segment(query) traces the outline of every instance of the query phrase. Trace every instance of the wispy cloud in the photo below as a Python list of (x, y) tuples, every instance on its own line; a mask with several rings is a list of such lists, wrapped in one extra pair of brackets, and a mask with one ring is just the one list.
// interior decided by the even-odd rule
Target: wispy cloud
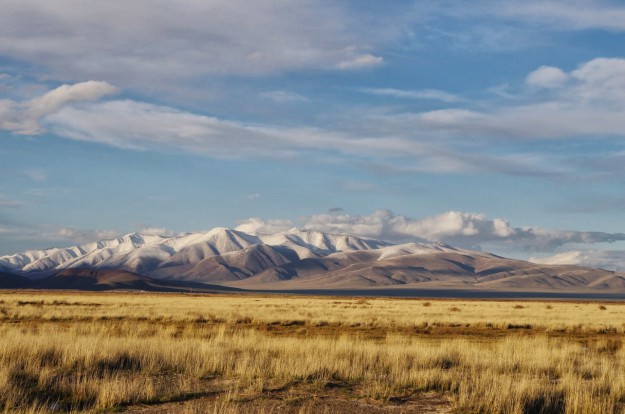
[(584, 137), (598, 137), (625, 136), (625, 119), (622, 115), (622, 106), (625, 101), (625, 59), (617, 58), (599, 58), (583, 63), (576, 69), (568, 73), (556, 68), (541, 67), (529, 75), (528, 80), (533, 86), (547, 86), (553, 91), (545, 97), (539, 90), (535, 96), (526, 97), (523, 103), (510, 102), (504, 106), (485, 103), (488, 109), (461, 109), (453, 108), (414, 113), (409, 112), (379, 116), (372, 118), (388, 128), (395, 128), (395, 132), (410, 130), (419, 131), (423, 135), (447, 137), (460, 136), (494, 140), (525, 139), (539, 140)]
[[(305, 156), (314, 159), (331, 154), (356, 163), (360, 161), (412, 171), (424, 171), (432, 173), (468, 173), (491, 172), (510, 175), (557, 177), (577, 174), (580, 170), (578, 161), (562, 155), (513, 147), (518, 142), (590, 138), (598, 140), (625, 136), (625, 117), (621, 116), (625, 99), (625, 58), (598, 58), (583, 63), (576, 69), (568, 72), (552, 67), (541, 67), (527, 76), (530, 86), (523, 101), (509, 100), (506, 105), (477, 102), (470, 108), (448, 108), (419, 112), (364, 112), (358, 115), (359, 123), (333, 121), (332, 127), (288, 126), (232, 121), (133, 100), (119, 100), (103, 102), (87, 102), (116, 92), (115, 88), (103, 82), (89, 82), (62, 86), (27, 102), (0, 101), (0, 127), (22, 134), (38, 134), (47, 129), (60, 136), (76, 140), (94, 142), (136, 150), (177, 150), (223, 158), (268, 158), (281, 159)], [(598, 170), (608, 168), (606, 163), (593, 165), (586, 161), (583, 168)], [(448, 99), (437, 91), (411, 91), (416, 93)], [(409, 93), (410, 91), (384, 90), (383, 94)], [(279, 94), (284, 99), (299, 99), (295, 96)]]
[(67, 226), (67, 227), (47, 225), (38, 225), (13, 222), (4, 223), (0, 222), (0, 233), (2, 236), (0, 239), (0, 249), (2, 253), (13, 254), (23, 249), (58, 247), (81, 244), (119, 237), (121, 233), (114, 230), (97, 230), (74, 227)]
[(275, 0), (253, 3), (240, 0), (199, 2), (191, 0), (160, 4), (157, 8), (150, 0), (133, 0), (124, 7), (122, 16), (119, 7), (102, 4), (89, 4), (76, 0), (59, 0), (54, 5), (34, 0), (4, 3), (0, 21), (0, 54), (24, 62), (34, 63), (39, 67), (46, 67), (49, 75), (62, 79), (98, 78), (129, 87), (146, 86), (159, 88), (164, 83), (176, 83), (204, 76), (261, 75), (313, 69), (357, 69), (379, 64), (381, 59), (368, 50), (378, 41), (380, 28), (374, 27), (375, 21), (364, 27), (354, 11), (344, 4), (328, 1), (311, 2), (304, 0)]
[[(275, 125), (259, 125), (230, 121), (141, 102), (126, 100), (90, 104), (68, 107), (46, 118), (45, 125), (57, 135), (75, 140), (102, 143), (117, 147), (138, 150), (177, 150), (221, 158), (245, 159), (250, 158), (295, 158), (303, 156), (314, 159), (330, 153), (351, 160), (375, 160), (379, 162), (396, 165), (409, 164), (412, 171), (447, 172), (454, 171), (497, 171), (509, 174), (538, 174), (549, 173), (533, 159), (522, 154), (506, 155), (472, 154), (467, 151), (428, 142), (425, 136), (393, 130), (398, 124), (387, 118), (381, 131), (354, 131), (308, 127), (283, 127)], [(428, 113), (426, 124), (456, 122), (448, 118), (456, 118), (456, 113), (445, 114), (440, 115)], [(406, 118), (398, 122), (405, 125)]]
[(408, 90), (389, 88), (362, 88), (361, 91), (367, 93), (375, 95), (406, 99), (429, 100), (437, 100), (443, 102), (452, 103), (465, 101), (463, 97), (447, 92), (434, 89), (412, 90)]
[(23, 203), (18, 201), (7, 198), (5, 198), (0, 195), (0, 208), (5, 207), (9, 208), (13, 208), (22, 207)]
[(373, 55), (369, 53), (364, 54), (355, 54), (337, 64), (337, 68), (344, 70), (359, 69), (371, 67), (380, 65), (384, 63), (384, 59), (382, 57)]
[(121, 234), (114, 230), (96, 230), (82, 229), (70, 227), (63, 227), (49, 234), (44, 234), (41, 236), (54, 240), (61, 240), (77, 244), (81, 244), (93, 242), (105, 239), (112, 239), (120, 236)]
[(28, 169), (23, 172), (27, 177), (34, 181), (39, 182), (43, 182), (47, 180), (48, 178), (47, 174), (43, 171), (38, 169)]
[[(478, 0), (470, 2), (457, 1), (443, 2), (419, 2), (415, 7), (416, 13), (410, 17), (413, 25), (421, 19), (426, 21), (439, 23), (424, 24), (414, 29), (423, 36), (439, 45), (441, 40), (446, 47), (497, 51), (532, 47), (538, 44), (553, 44), (553, 32), (571, 32), (589, 30), (601, 30), (616, 33), (625, 31), (625, 5), (617, 0), (604, 0), (600, 1), (578, 0), (557, 1), (553, 0)], [(449, 24), (450, 19), (454, 24)]]
[(170, 237), (175, 235), (176, 234), (173, 230), (162, 227), (146, 227), (139, 230), (139, 233), (148, 235), (152, 235)]
[(37, 135), (44, 132), (39, 121), (46, 116), (57, 112), (70, 103), (96, 100), (108, 95), (113, 95), (118, 89), (105, 82), (93, 81), (88, 81), (70, 85), (62, 85), (40, 96), (30, 100), (21, 102), (10, 100), (0, 100), (0, 129), (9, 130), (21, 135)]
[(271, 100), (277, 103), (296, 103), (309, 102), (310, 100), (304, 96), (294, 92), (285, 91), (281, 90), (275, 90), (277, 91), (272, 91), (261, 93), (262, 96)]
[(621, 2), (609, 1), (570, 0), (566, 1), (540, 0), (495, 2), (489, 0), (485, 3), (493, 6), (486, 9), (488, 13), (510, 19), (527, 21), (533, 23), (546, 23), (551, 30), (592, 29), (601, 29), (613, 31), (625, 31), (625, 8)]

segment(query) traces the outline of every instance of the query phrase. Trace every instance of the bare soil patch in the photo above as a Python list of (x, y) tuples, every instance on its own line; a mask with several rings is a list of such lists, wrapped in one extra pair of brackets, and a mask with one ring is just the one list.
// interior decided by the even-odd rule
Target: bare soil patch
[(210, 392), (205, 395), (182, 401), (148, 405), (138, 405), (126, 407), (122, 412), (141, 414), (182, 413), (208, 413), (217, 412), (249, 414), (256, 413), (280, 413), (291, 414), (314, 413), (376, 414), (391, 413), (403, 414), (418, 413), (450, 413), (452, 409), (451, 397), (436, 392), (426, 392), (392, 396), (384, 402), (358, 396), (360, 387), (338, 382), (325, 384), (324, 388), (307, 384), (300, 384), (290, 387), (265, 391), (261, 394), (248, 396), (244, 393), (229, 397), (227, 392)]

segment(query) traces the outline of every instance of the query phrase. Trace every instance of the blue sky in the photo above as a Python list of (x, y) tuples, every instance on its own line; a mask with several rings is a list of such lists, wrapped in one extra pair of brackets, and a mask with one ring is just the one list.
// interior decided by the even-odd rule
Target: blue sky
[(625, 167), (625, 5), (607, 1), (404, 1), (390, 2), (275, 0), (259, 2), (209, 1), (154, 2), (139, 0), (101, 2), (62, 0), (56, 2), (0, 0), (0, 255), (35, 248), (69, 245), (141, 230), (169, 234), (222, 226), (269, 232), (295, 226), (356, 233), (393, 240), (437, 240), (522, 258), (535, 257), (625, 269), (625, 215)]

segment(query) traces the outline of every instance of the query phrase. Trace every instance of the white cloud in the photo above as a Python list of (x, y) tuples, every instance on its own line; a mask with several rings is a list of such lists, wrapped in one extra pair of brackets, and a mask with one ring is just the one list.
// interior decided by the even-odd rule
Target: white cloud
[(428, 5), (423, 9), (430, 17), (443, 15), (454, 18), (462, 22), (475, 22), (480, 24), (469, 25), (469, 29), (457, 30), (452, 34), (461, 39), (485, 32), (485, 37), (496, 46), (501, 46), (501, 38), (508, 41), (517, 39), (507, 39), (505, 34), (519, 30), (525, 29), (524, 36), (529, 37), (538, 32), (568, 31), (593, 29), (606, 30), (612, 32), (620, 32), (625, 31), (625, 8), (622, 3), (617, 0), (603, 0), (599, 1), (585, 0), (476, 0), (469, 3), (460, 1), (444, 2), (423, 2)]
[(252, 201), (258, 200), (261, 196), (261, 194), (259, 193), (252, 193), (245, 196), (246, 199)]
[(559, 253), (550, 257), (538, 258), (530, 258), (529, 260), (535, 263), (543, 264), (566, 265), (578, 265), (596, 268), (600, 268), (613, 271), (625, 272), (625, 251), (619, 250), (591, 250), (583, 251), (577, 250)]
[(337, 64), (337, 68), (344, 70), (358, 69), (376, 66), (380, 65), (384, 63), (384, 58), (377, 56), (367, 53), (368, 54), (364, 54), (356, 55), (340, 62)]
[[(462, 138), (472, 138), (477, 142), (487, 142), (499, 144), (506, 140), (527, 139), (557, 139), (583, 137), (588, 138), (625, 137), (625, 118), (621, 110), (625, 102), (625, 58), (598, 58), (582, 63), (577, 69), (563, 74), (570, 80), (547, 97), (542, 95), (532, 96), (533, 102), (527, 103), (528, 97), (521, 103), (511, 102), (507, 105), (488, 106), (483, 110), (450, 108), (426, 112), (374, 115), (367, 126), (374, 125), (379, 130), (398, 135), (411, 134), (417, 138), (435, 137), (452, 141)], [(554, 79), (529, 76), (530, 81), (555, 86)], [(537, 73), (544, 74), (544, 70), (539, 69)]]
[[(273, 125), (259, 125), (223, 120), (213, 117), (181, 111), (167, 107), (129, 100), (82, 104), (66, 107), (57, 113), (45, 118), (45, 125), (53, 132), (60, 136), (76, 140), (100, 143), (134, 150), (177, 150), (207, 155), (212, 157), (241, 159), (260, 158), (284, 159), (304, 156), (314, 159), (330, 154), (350, 160), (374, 160), (386, 165), (409, 165), (410, 171), (446, 172), (493, 170), (510, 174), (527, 173), (533, 175), (542, 174), (545, 169), (535, 160), (520, 155), (508, 156), (500, 154), (490, 156), (484, 153), (473, 155), (469, 151), (446, 148), (439, 143), (428, 142), (432, 132), (423, 126), (423, 130), (397, 131), (391, 130), (398, 124), (406, 124), (406, 117), (396, 122), (385, 120), (369, 129), (363, 118), (362, 128), (355, 130), (325, 129), (309, 127), (284, 127)], [(430, 124), (449, 121), (435, 119), (434, 114), (430, 113)]]
[(0, 129), (6, 129), (22, 135), (36, 135), (44, 132), (39, 121), (46, 116), (55, 113), (65, 106), (73, 102), (92, 101), (117, 92), (117, 88), (105, 82), (95, 81), (88, 81), (70, 85), (62, 85), (40, 96), (30, 100), (21, 102), (10, 100), (0, 100)]
[(288, 230), (293, 227), (293, 222), (289, 220), (275, 219), (269, 219), (267, 220), (259, 218), (250, 218), (248, 219), (239, 221), (235, 230), (251, 234), (270, 234)]
[(547, 24), (551, 30), (589, 29), (602, 29), (612, 31), (625, 31), (625, 8), (621, 2), (577, 0), (560, 1), (554, 0), (523, 0), (525, 1), (491, 2), (485, 2), (488, 7), (480, 10), (488, 13), (518, 20), (523, 20), (533, 23)]
[(377, 42), (384, 27), (374, 27), (375, 21), (365, 27), (356, 12), (349, 10), (347, 5), (331, 1), (279, 0), (252, 2), (241, 0), (180, 1), (159, 3), (158, 8), (150, 0), (130, 0), (123, 3), (95, 3), (76, 0), (61, 0), (50, 3), (33, 0), (22, 0), (18, 2), (4, 2), (0, 16), (0, 55), (48, 68), (52, 76), (62, 79), (100, 78), (129, 87), (144, 86), (155, 87), (208, 75), (256, 75), (304, 69), (329, 69), (349, 61), (353, 69), (377, 63), (378, 58), (368, 54), (356, 54), (355, 50), (365, 50)]
[(546, 88), (557, 88), (563, 86), (569, 77), (562, 69), (556, 67), (546, 66), (542, 66), (529, 74), (526, 79), (526, 83), (531, 86)]
[(174, 231), (163, 227), (147, 227), (140, 230), (139, 233), (148, 235), (163, 236), (170, 237), (176, 234), (175, 233)]
[(353, 156), (369, 156), (373, 155), (392, 156), (421, 155), (424, 151), (422, 146), (409, 140), (391, 137), (378, 138), (308, 127), (290, 127), (268, 126), (221, 120), (217, 118), (135, 101), (127, 100), (89, 104), (68, 107), (46, 118), (46, 125), (58, 135), (77, 140), (102, 143), (118, 147), (141, 150), (148, 149), (176, 149), (218, 157), (240, 158), (261, 157), (282, 158), (295, 156), (304, 151), (335, 151)]
[(80, 229), (68, 227), (64, 227), (56, 231), (49, 235), (44, 235), (44, 238), (53, 239), (60, 239), (68, 241), (75, 244), (81, 244), (88, 243), (105, 239), (111, 239), (119, 237), (121, 235), (119, 232), (112, 230), (94, 230)]
[(586, 104), (593, 103), (591, 104), (622, 105), (625, 101), (625, 59), (621, 58), (596, 58), (581, 65), (575, 70), (571, 72), (571, 76), (578, 82), (573, 88), (570, 94), (572, 99), (576, 99)]
[(364, 88), (360, 91), (374, 95), (394, 97), (396, 98), (413, 99), (436, 100), (443, 102), (451, 103), (464, 101), (464, 98), (460, 97), (460, 96), (443, 91), (434, 89), (412, 90), (408, 90), (389, 88)]
[(424, 171), (432, 173), (477, 172), (487, 171), (513, 175), (558, 176), (578, 173), (580, 169), (558, 154), (519, 152), (517, 148), (507, 151), (505, 146), (518, 140), (544, 139), (625, 137), (625, 119), (622, 115), (622, 106), (625, 102), (625, 59), (598, 58), (582, 64), (576, 69), (565, 74), (569, 80), (561, 87), (536, 96), (534, 103), (510, 101), (508, 105), (489, 106), (486, 102), (476, 106), (482, 109), (449, 108), (426, 112), (382, 113), (357, 113), (358, 123), (353, 123), (353, 116), (343, 121), (330, 123), (331, 129), (296, 126), (262, 125), (222, 119), (132, 100), (112, 101), (98, 103), (78, 102), (79, 99), (93, 99), (102, 94), (114, 92), (114, 88), (102, 83), (92, 94), (80, 93), (79, 85), (87, 90), (95, 84), (89, 83), (60, 88), (36, 99), (19, 105), (12, 101), (0, 101), (0, 122), (2, 126), (23, 133), (37, 133), (44, 127), (63, 137), (140, 150), (178, 150), (225, 158), (295, 158), (304, 154), (313, 159), (331, 154), (355, 162), (377, 163), (409, 171)]
[(288, 103), (309, 102), (309, 99), (297, 93), (286, 91), (279, 90), (275, 91), (271, 91), (267, 92), (261, 94), (262, 96), (271, 100), (277, 103)]
[(453, 246), (479, 248), (485, 245), (495, 245), (500, 248), (520, 249), (534, 251), (549, 251), (569, 243), (583, 243), (588, 244), (620, 241), (625, 239), (625, 234), (616, 233), (588, 232), (553, 230), (530, 227), (513, 227), (507, 220), (499, 218), (490, 219), (481, 214), (453, 211), (418, 219), (396, 214), (388, 210), (377, 210), (370, 215), (330, 214), (320, 214), (309, 217), (303, 225), (307, 228), (336, 233), (349, 233), (392, 241), (425, 240), (448, 243)]

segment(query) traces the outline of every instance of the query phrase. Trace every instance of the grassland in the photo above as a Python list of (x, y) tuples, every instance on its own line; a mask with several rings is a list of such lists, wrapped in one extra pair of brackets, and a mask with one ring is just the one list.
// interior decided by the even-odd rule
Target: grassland
[(621, 347), (625, 328), (625, 304), (601, 303), (330, 298), (248, 295), (199, 295), (118, 293), (4, 292), (0, 292), (0, 412), (91, 412), (96, 411), (237, 413), (242, 412), (345, 412), (612, 413), (625, 412), (625, 350)]

